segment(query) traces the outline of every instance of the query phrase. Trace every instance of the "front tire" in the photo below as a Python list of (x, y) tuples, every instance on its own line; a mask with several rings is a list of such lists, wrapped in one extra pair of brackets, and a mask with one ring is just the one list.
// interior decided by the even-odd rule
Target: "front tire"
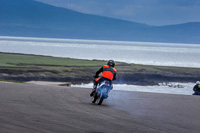
[(92, 103), (95, 103), (97, 99), (96, 93), (93, 97), (92, 95)]

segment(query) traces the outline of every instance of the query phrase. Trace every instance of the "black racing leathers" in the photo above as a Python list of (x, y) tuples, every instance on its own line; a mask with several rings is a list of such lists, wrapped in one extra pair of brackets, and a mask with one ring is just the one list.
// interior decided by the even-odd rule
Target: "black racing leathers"
[(200, 87), (199, 89), (198, 84), (197, 84), (193, 87), (193, 91), (197, 91), (200, 92)]

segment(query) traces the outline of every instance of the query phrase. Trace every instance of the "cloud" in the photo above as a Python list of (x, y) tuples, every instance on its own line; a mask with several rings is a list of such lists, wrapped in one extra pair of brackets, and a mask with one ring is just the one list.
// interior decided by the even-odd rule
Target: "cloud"
[(179, 6), (192, 7), (190, 6), (200, 5), (200, 1), (198, 0), (160, 0), (159, 3), (159, 4), (164, 5)]

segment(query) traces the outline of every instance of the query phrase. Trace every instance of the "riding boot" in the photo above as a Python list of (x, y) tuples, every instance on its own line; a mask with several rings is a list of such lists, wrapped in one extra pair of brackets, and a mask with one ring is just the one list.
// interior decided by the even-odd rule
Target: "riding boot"
[(91, 97), (95, 94), (97, 86), (97, 82), (94, 82), (93, 88), (92, 91), (90, 95)]

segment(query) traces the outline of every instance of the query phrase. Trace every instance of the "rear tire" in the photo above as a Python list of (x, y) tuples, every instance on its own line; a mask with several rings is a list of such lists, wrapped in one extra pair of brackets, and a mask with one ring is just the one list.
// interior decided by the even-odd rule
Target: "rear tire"
[(101, 105), (104, 99), (103, 98), (99, 98), (101, 99), (98, 99), (98, 103), (96, 104)]

